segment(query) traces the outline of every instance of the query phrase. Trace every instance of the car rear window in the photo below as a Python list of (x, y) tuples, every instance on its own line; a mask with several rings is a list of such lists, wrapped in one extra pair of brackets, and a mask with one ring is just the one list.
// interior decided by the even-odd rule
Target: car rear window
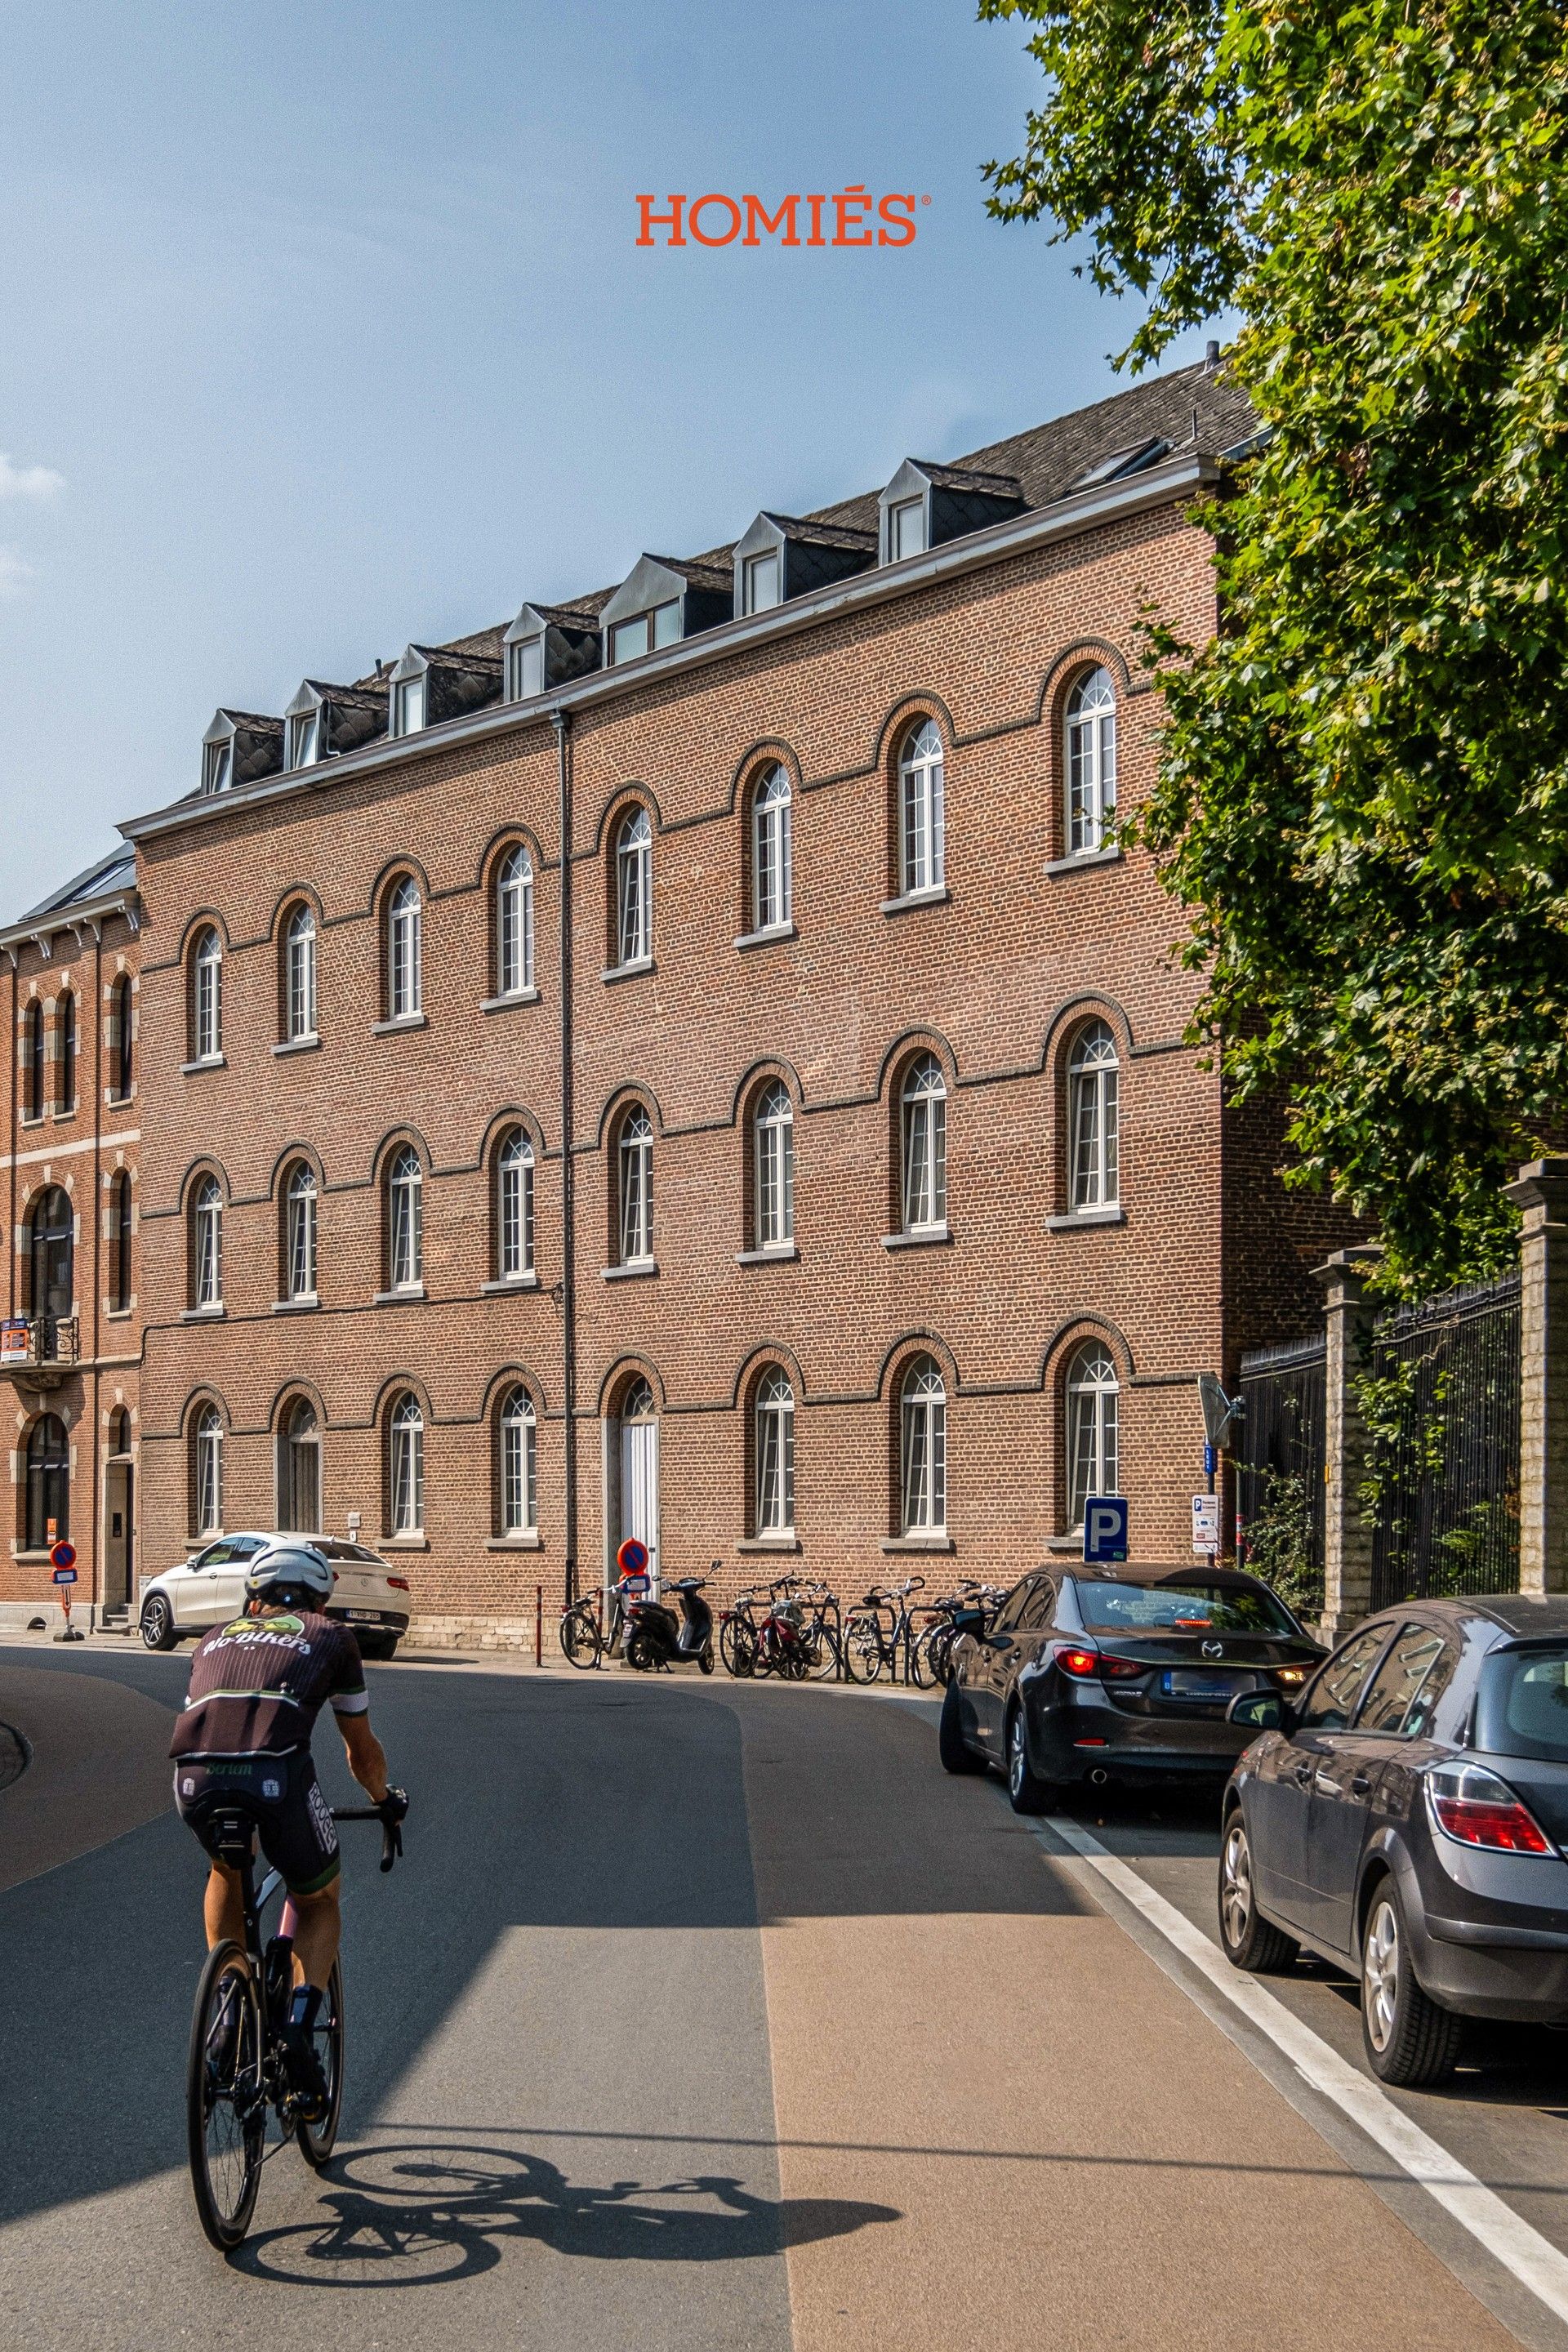
[(1483, 1664), (1478, 1697), (1477, 1747), (1487, 1752), (1568, 1762), (1568, 1646), (1567, 1643), (1545, 1648), (1495, 1652)]
[(1218, 1585), (1199, 1580), (1148, 1586), (1099, 1579), (1076, 1579), (1076, 1592), (1085, 1630), (1092, 1633), (1197, 1632), (1247, 1633), (1279, 1637), (1297, 1636), (1299, 1630), (1281, 1603), (1263, 1587)]

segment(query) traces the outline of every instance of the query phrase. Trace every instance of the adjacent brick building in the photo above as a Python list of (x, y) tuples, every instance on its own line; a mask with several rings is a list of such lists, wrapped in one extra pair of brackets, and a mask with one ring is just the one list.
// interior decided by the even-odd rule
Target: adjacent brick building
[(1169, 955), (1178, 921), (1143, 856), (1118, 848), (1111, 822), (1149, 783), (1159, 710), (1138, 635), (1151, 606), (1195, 640), (1215, 623), (1207, 543), (1185, 511), (1253, 422), (1213, 364), (1175, 373), (947, 466), (910, 460), (886, 488), (802, 520), (764, 513), (733, 544), (692, 560), (644, 556), (625, 583), (334, 686), (310, 679), (279, 717), (220, 711), (206, 739), (200, 791), (131, 825), (145, 913), (142, 1465), (143, 1572), (220, 1526), (349, 1525), (405, 1557), (417, 1621), (451, 1635), (531, 1621), (534, 1591), (599, 1580), (622, 1533), (646, 1533), (667, 1576), (719, 1564), (724, 1588), (790, 1567), (850, 1591), (889, 1575), (1011, 1577), (1072, 1537), (1085, 1488), (1127, 1495), (1136, 1558), (1184, 1558), (1201, 1435), (1194, 1381), (1317, 1311), (1308, 1267), (1344, 1234), (1329, 1212), (1284, 1195), (1267, 1123), (1225, 1106), (1217, 1076), (1182, 1040), (1196, 988)]
[(11, 1241), (0, 1341), (0, 1407), (8, 1414), (12, 1504), (8, 1553), (0, 1570), (0, 1629), (61, 1622), (47, 1552), (55, 1539), (69, 1539), (77, 1551), (77, 1622), (123, 1621), (133, 1595), (141, 1322), (138, 1288), (137, 1200), (142, 1087), (138, 1039), (139, 905), (132, 853), (121, 848), (0, 933), (0, 985), (5, 989), (14, 1048), (5, 1074), (5, 1179)]

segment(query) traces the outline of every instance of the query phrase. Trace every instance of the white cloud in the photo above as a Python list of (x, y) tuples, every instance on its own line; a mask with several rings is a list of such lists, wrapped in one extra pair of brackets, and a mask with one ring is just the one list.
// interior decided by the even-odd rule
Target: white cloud
[(0, 598), (9, 598), (20, 594), (34, 577), (33, 568), (13, 549), (0, 545)]
[(38, 500), (51, 498), (65, 487), (64, 477), (53, 468), (42, 465), (16, 466), (6, 454), (0, 453), (0, 499), (14, 498)]

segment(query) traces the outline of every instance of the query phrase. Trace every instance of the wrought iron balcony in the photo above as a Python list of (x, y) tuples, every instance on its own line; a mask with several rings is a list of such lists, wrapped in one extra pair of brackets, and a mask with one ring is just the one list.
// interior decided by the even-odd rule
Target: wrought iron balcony
[(41, 1389), (54, 1389), (68, 1379), (79, 1361), (79, 1329), (77, 1317), (37, 1316), (0, 1319), (0, 1375), (8, 1376), (22, 1385)]

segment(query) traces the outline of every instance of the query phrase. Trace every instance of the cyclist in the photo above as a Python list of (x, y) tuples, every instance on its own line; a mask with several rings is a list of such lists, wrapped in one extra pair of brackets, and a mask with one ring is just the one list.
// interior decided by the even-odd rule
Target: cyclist
[(294, 1981), (286, 2046), (290, 2083), (309, 2120), (325, 2112), (327, 2085), (311, 2036), (340, 1943), (339, 1843), (331, 1809), (317, 1781), (310, 1742), (322, 1704), (331, 1705), (353, 1776), (389, 1821), (400, 1822), (407, 1811), (406, 1795), (388, 1783), (384, 1753), (370, 1724), (362, 1658), (352, 1631), (321, 1613), (332, 1588), (333, 1574), (324, 1556), (307, 1542), (276, 1542), (254, 1557), (246, 1580), (247, 1613), (205, 1635), (195, 1653), (186, 1703), (172, 1738), (177, 1810), (210, 1855), (204, 1914), (209, 1949), (225, 1939), (245, 1942), (238, 1873), (216, 1856), (215, 1823), (237, 1811), (253, 1822), (267, 1860), (279, 1872), (299, 1913), (293, 1956)]

